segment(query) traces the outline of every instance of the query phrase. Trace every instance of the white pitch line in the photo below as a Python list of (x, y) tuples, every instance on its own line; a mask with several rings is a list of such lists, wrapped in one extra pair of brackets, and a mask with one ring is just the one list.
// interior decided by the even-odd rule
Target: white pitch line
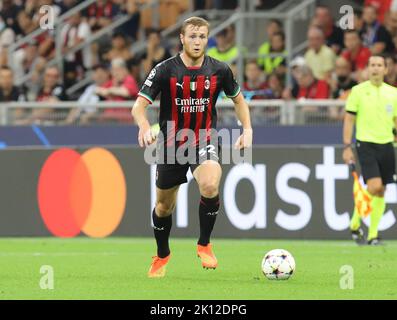
[(113, 255), (117, 255), (120, 253), (114, 252), (61, 252), (57, 253), (39, 252), (0, 252), (0, 256), (4, 257), (11, 256), (38, 256), (36, 257), (43, 256), (80, 256), (97, 255), (101, 255), (108, 256)]

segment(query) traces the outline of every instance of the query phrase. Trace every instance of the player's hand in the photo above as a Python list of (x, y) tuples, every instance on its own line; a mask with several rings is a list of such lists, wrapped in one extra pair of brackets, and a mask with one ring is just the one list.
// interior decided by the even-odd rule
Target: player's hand
[(239, 149), (248, 148), (252, 146), (253, 133), (252, 129), (243, 129), (243, 133), (242, 134), (237, 140), (234, 146), (236, 148), (234, 149)]
[(355, 157), (353, 151), (351, 147), (345, 147), (342, 155), (343, 159), (346, 164), (355, 163)]
[(153, 128), (148, 124), (147, 124), (139, 128), (138, 141), (140, 146), (143, 147), (145, 146), (146, 147), (150, 145), (156, 141), (157, 135), (157, 134)]

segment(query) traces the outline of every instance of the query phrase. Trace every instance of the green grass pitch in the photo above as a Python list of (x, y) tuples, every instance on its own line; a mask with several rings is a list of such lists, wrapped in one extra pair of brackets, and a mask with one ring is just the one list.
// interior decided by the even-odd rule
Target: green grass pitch
[[(148, 279), (146, 275), (155, 247), (154, 240), (149, 238), (113, 238), (99, 239), (79, 238), (69, 239), (47, 238), (0, 238), (0, 299), (198, 299), (397, 299), (397, 241), (387, 241), (385, 247), (360, 247), (349, 241), (245, 240), (213, 239), (214, 250), (219, 260), (219, 267), (215, 270), (203, 270), (196, 255), (195, 239), (171, 239), (172, 257), (168, 266), (166, 277), (161, 279)], [(269, 281), (262, 275), (260, 266), (262, 258), (267, 251), (277, 248), (284, 248), (292, 253), (296, 261), (296, 272), (288, 281)], [(54, 290), (45, 290), (40, 288), (40, 278), (46, 275), (40, 273), (40, 268), (44, 265), (52, 266), (54, 273)], [(353, 269), (354, 289), (341, 289), (340, 282), (345, 273), (340, 273), (343, 265), (350, 265)]]

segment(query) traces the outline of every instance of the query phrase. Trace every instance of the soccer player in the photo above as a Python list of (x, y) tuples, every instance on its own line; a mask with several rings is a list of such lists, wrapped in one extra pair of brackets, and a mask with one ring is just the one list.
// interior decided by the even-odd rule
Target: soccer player
[[(355, 162), (355, 157), (352, 148), (352, 137), (354, 124), (356, 128), (356, 149), (361, 168), (362, 174), (367, 185), (367, 190), (371, 196), (372, 211), (370, 215), (370, 225), (366, 243), (373, 245), (381, 244), (378, 234), (378, 226), (385, 209), (385, 201), (384, 196), (386, 184), (395, 182), (395, 158), (393, 144), (395, 137), (397, 121), (397, 89), (385, 83), (384, 78), (387, 72), (385, 59), (381, 56), (374, 55), (369, 58), (368, 66), (369, 80), (353, 87), (346, 103), (346, 111), (344, 119), (343, 136), (344, 147), (343, 156), (345, 163)], [(360, 226), (361, 218), (355, 208), (350, 226), (352, 237), (358, 244), (365, 241), (363, 231)]]
[[(150, 145), (157, 139), (157, 152), (162, 148), (167, 155), (173, 152), (171, 146), (178, 146), (186, 140), (177, 141), (178, 134), (188, 129), (195, 133), (194, 145), (194, 158), (184, 165), (178, 161), (168, 161), (168, 155), (164, 164), (156, 164), (156, 204), (152, 214), (154, 233), (157, 244), (157, 255), (154, 257), (148, 273), (148, 277), (163, 277), (170, 257), (169, 238), (172, 222), (171, 215), (175, 207), (177, 194), (180, 184), (187, 182), (186, 173), (190, 169), (198, 185), (201, 197), (199, 207), (200, 236), (197, 245), (197, 253), (204, 268), (215, 269), (218, 263), (211, 246), (210, 238), (219, 209), (219, 185), (222, 171), (219, 162), (219, 143), (217, 148), (213, 145), (217, 115), (215, 104), (219, 93), (222, 89), (234, 103), (237, 116), (243, 126), (243, 132), (236, 142), (234, 147), (240, 149), (250, 147), (252, 143), (252, 131), (248, 106), (244, 99), (228, 65), (205, 55), (209, 31), (209, 22), (199, 17), (191, 17), (184, 21), (180, 34), (180, 40), (183, 46), (182, 52), (158, 64), (149, 74), (140, 91), (132, 110), (132, 114), (139, 128), (138, 140), (141, 147)], [(144, 110), (156, 97), (161, 91), (160, 110), (160, 134), (157, 138), (150, 126)], [(203, 139), (197, 138), (199, 130), (205, 130), (204, 147), (202, 147)], [(172, 126), (168, 126), (171, 120)]]

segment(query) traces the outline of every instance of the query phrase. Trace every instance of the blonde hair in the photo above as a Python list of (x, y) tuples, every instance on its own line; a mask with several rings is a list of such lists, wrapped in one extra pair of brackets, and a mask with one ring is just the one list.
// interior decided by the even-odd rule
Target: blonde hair
[(208, 29), (209, 32), (210, 25), (208, 21), (203, 18), (195, 16), (189, 18), (184, 21), (181, 28), (180, 33), (184, 35), (186, 30), (187, 25), (191, 25), (199, 27), (206, 26)]

